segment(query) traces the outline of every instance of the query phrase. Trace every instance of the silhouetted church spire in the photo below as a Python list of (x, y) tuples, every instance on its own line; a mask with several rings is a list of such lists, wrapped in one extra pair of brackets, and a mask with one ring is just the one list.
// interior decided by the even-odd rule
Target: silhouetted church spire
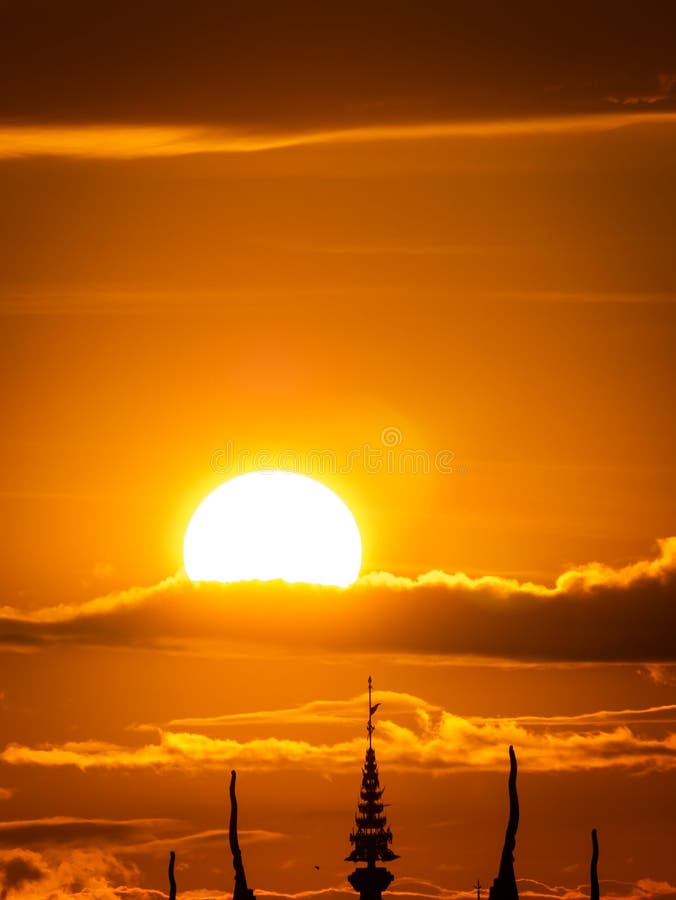
[(233, 900), (253, 900), (254, 896), (253, 890), (248, 888), (241, 852), (238, 841), (237, 824), (238, 807), (235, 790), (236, 776), (236, 770), (231, 771), (230, 794), (231, 812), (229, 826), (229, 840), (235, 875), (233, 895)]
[(499, 873), (489, 891), (489, 900), (518, 900), (518, 891), (514, 871), (514, 854), (519, 818), (519, 807), (516, 783), (517, 775), (517, 762), (514, 750), (511, 745), (509, 749), (510, 763), (510, 772), (508, 784), (509, 790), (509, 817), (500, 864)]
[(388, 846), (392, 841), (392, 834), (383, 813), (384, 807), (382, 800), (383, 791), (380, 786), (375, 752), (372, 745), (372, 738), (375, 728), (372, 719), (380, 704), (372, 705), (372, 680), (369, 676), (368, 685), (368, 743), (362, 775), (362, 782), (357, 814), (355, 818), (356, 828), (350, 833), (350, 839), (353, 849), (346, 861), (367, 863), (366, 867), (358, 868), (347, 878), (354, 890), (360, 893), (360, 900), (380, 900), (383, 891), (387, 889), (394, 877), (385, 867), (375, 865), (379, 861), (386, 862), (399, 858)]

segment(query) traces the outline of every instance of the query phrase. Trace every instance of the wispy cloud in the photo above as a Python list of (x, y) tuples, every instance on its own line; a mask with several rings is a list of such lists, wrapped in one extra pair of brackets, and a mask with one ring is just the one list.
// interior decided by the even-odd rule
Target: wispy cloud
[[(170, 727), (192, 727), (203, 728), (245, 725), (281, 725), (288, 726), (300, 724), (345, 724), (350, 726), (363, 720), (368, 694), (363, 694), (347, 700), (313, 701), (296, 707), (203, 717), (181, 718), (172, 720), (168, 723)], [(547, 728), (558, 727), (570, 728), (595, 727), (608, 723), (637, 724), (676, 724), (676, 703), (637, 709), (603, 710), (573, 715), (527, 715), (510, 717), (510, 721), (524, 725)], [(416, 716), (442, 714), (443, 708), (411, 694), (379, 690), (378, 695), (379, 701), (384, 704), (388, 715), (405, 714)], [(477, 724), (504, 721), (503, 717), (469, 716), (466, 720)]]
[[(164, 856), (172, 850), (179, 851), (216, 844), (220, 846), (226, 846), (228, 838), (228, 831), (224, 829), (212, 829), (204, 831), (164, 837), (125, 846), (123, 849), (126, 854), (148, 854), (158, 856)], [(244, 829), (238, 829), (238, 838), (242, 846), (250, 846), (256, 844), (275, 842), (285, 839), (286, 835), (279, 832), (261, 829), (248, 830)]]
[[(642, 878), (635, 882), (601, 881), (600, 887), (602, 896), (619, 900), (647, 900), (658, 897), (662, 898), (673, 897), (676, 893), (676, 887), (665, 881), (659, 881), (648, 878)], [(589, 885), (585, 884), (573, 887), (561, 885), (550, 885), (543, 882), (525, 878), (518, 878), (519, 896), (537, 900), (588, 900), (589, 894)]]
[(648, 663), (642, 669), (654, 683), (658, 685), (672, 685), (676, 684), (676, 666), (668, 664), (654, 663)]
[[(411, 695), (382, 694), (388, 710), (378, 723), (378, 752), (390, 771), (423, 771), (447, 774), (465, 771), (505, 771), (505, 748), (512, 743), (517, 749), (523, 770), (538, 772), (577, 771), (617, 768), (645, 774), (676, 770), (676, 705), (633, 710), (605, 710), (577, 716), (462, 717)], [(110, 743), (76, 742), (31, 746), (10, 743), (0, 755), (0, 760), (8, 764), (53, 767), (73, 766), (83, 770), (160, 768), (186, 770), (231, 767), (264, 770), (294, 769), (338, 773), (351, 771), (364, 750), (360, 738), (331, 743), (274, 736), (247, 739), (208, 736), (199, 732), (156, 727), (156, 741), (131, 748)], [(363, 711), (366, 697), (361, 695), (346, 703), (308, 704), (297, 708), (249, 714), (247, 723), (275, 725), (316, 722), (317, 726), (343, 719), (346, 708)], [(229, 716), (186, 720), (207, 726), (233, 724)], [(655, 724), (672, 726), (662, 735), (648, 733)]]
[(170, 829), (176, 832), (180, 823), (172, 819), (144, 819), (122, 820), (94, 818), (81, 818), (59, 816), (30, 820), (12, 820), (0, 822), (0, 847), (14, 847), (29, 843), (33, 848), (66, 844), (86, 845), (93, 844), (116, 844), (151, 840), (157, 833), (163, 833)]
[[(117, 124), (67, 125), (7, 125), (0, 127), (0, 159), (42, 156), (94, 159), (135, 159), (147, 157), (163, 158), (199, 154), (240, 154), (300, 147), (467, 138), (485, 138), (558, 134), (595, 134), (645, 124), (671, 124), (676, 122), (676, 112), (655, 112), (620, 111), (582, 115), (475, 120), (400, 124), (277, 132), (257, 132), (231, 128), (174, 124), (156, 125)], [(631, 99), (611, 98), (618, 104), (631, 105)]]
[(635, 93), (615, 94), (611, 95), (607, 98), (609, 102), (620, 105), (637, 107), (644, 106), (650, 106), (664, 102), (672, 98), (674, 90), (676, 87), (676, 74), (670, 73), (663, 73), (658, 76), (656, 90), (644, 93)]
[(676, 292), (670, 291), (618, 291), (608, 292), (593, 290), (564, 291), (558, 290), (529, 290), (525, 289), (520, 291), (495, 291), (482, 293), (481, 296), (489, 299), (516, 300), (528, 300), (533, 302), (557, 304), (633, 305), (667, 306), (676, 303)]
[[(227, 830), (217, 829), (197, 831), (187, 822), (178, 819), (154, 818), (126, 820), (56, 816), (30, 820), (11, 820), (0, 823), (0, 849), (28, 846), (33, 850), (72, 846), (82, 848), (93, 846), (128, 855), (166, 855), (173, 849), (203, 847), (216, 843), (223, 844), (227, 841)], [(240, 829), (238, 834), (243, 846), (284, 840), (285, 834), (263, 829)]]
[[(173, 727), (204, 727), (261, 724), (273, 725), (278, 724), (288, 725), (299, 724), (352, 724), (363, 720), (366, 694), (345, 700), (317, 700), (295, 707), (281, 709), (229, 714), (209, 717), (182, 718), (173, 720), (168, 724)], [(420, 709), (435, 710), (440, 708), (431, 706), (419, 698), (409, 694), (389, 691), (379, 691), (379, 700), (386, 704), (390, 713), (416, 711)]]

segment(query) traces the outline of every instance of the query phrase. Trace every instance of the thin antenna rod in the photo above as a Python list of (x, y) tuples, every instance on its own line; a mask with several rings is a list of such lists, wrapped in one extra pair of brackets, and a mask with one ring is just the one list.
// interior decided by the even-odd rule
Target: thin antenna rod
[(369, 716), (367, 728), (369, 737), (369, 749), (373, 748), (372, 747), (372, 734), (375, 727), (372, 723), (372, 678), (373, 677), (369, 676), (368, 681), (368, 696)]

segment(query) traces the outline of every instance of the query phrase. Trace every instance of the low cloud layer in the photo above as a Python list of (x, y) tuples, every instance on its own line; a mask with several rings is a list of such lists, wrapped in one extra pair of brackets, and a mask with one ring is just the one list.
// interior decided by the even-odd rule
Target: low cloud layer
[(621, 662), (672, 663), (676, 657), (673, 635), (676, 629), (676, 537), (660, 541), (656, 556), (618, 569), (597, 562), (569, 569), (550, 587), (499, 577), (472, 578), (462, 573), (431, 572), (414, 580), (381, 573), (363, 576), (351, 589), (343, 590), (272, 582), (224, 585), (191, 583), (179, 575), (152, 587), (112, 594), (80, 604), (51, 606), (29, 611), (8, 607), (0, 608), (0, 643), (7, 649), (28, 651), (55, 644), (153, 647), (171, 651), (193, 651), (248, 655), (275, 650), (281, 653), (359, 654), (381, 652), (408, 658), (474, 658), (531, 662)]
[[(383, 715), (378, 715), (378, 755), (390, 771), (422, 771), (444, 774), (468, 771), (506, 771), (506, 746), (515, 745), (522, 768), (531, 772), (562, 772), (619, 769), (645, 774), (676, 771), (676, 704), (637, 710), (604, 710), (580, 716), (462, 717), (411, 695), (382, 692)], [(99, 742), (72, 742), (34, 746), (9, 744), (0, 755), (5, 764), (45, 767), (76, 767), (82, 770), (134, 770), (153, 768), (195, 771), (211, 767), (221, 770), (228, 767), (260, 771), (299, 770), (338, 774), (350, 772), (363, 751), (362, 737), (331, 743), (286, 737), (282, 725), (316, 724), (321, 735), (329, 723), (363, 717), (366, 695), (341, 703), (308, 704), (298, 708), (205, 719), (178, 720), (172, 727), (143, 727), (154, 734), (154, 739), (138, 747)], [(237, 724), (269, 725), (274, 734), (249, 739), (236, 735)], [(226, 737), (205, 734), (211, 728), (227, 726)], [(186, 722), (192, 722), (192, 731), (179, 727)]]
[[(156, 887), (144, 886), (140, 870), (107, 851), (73, 849), (65, 852), (17, 850), (0, 851), (0, 899), (5, 900), (36, 900), (48, 897), (52, 900), (70, 900), (74, 896), (87, 900), (119, 900), (124, 897), (133, 900), (165, 900), (166, 886)], [(676, 895), (676, 888), (669, 883), (645, 877), (635, 882), (601, 881), (601, 895), (611, 900), (669, 900)], [(398, 896), (423, 900), (473, 900), (474, 891), (457, 890), (435, 882), (399, 876), (389, 893), (394, 897)], [(518, 878), (519, 895), (528, 900), (588, 900), (588, 885), (550, 885), (540, 881)], [(355, 895), (348, 885), (342, 883), (323, 888), (289, 893), (255, 885), (255, 895), (271, 900), (341, 900)], [(217, 888), (185, 889), (179, 882), (179, 894), (182, 900), (231, 900), (232, 892)]]
[(40, 852), (18, 849), (0, 851), (0, 900), (36, 900), (47, 897), (51, 900), (65, 900), (76, 895), (84, 900), (118, 900), (122, 896), (136, 896), (141, 900), (148, 900), (158, 892), (143, 892), (136, 895), (128, 890), (127, 885), (138, 885), (139, 873), (136, 867), (123, 863), (111, 853), (99, 849), (60, 851), (44, 851)]
[[(665, 881), (659, 881), (648, 878), (643, 878), (635, 882), (600, 881), (600, 891), (603, 897), (627, 900), (648, 900), (652, 898), (673, 898), (676, 894), (676, 887)], [(585, 884), (574, 887), (569, 887), (561, 885), (551, 885), (538, 881), (522, 878), (518, 878), (519, 896), (531, 900), (587, 900), (589, 893), (589, 885)]]

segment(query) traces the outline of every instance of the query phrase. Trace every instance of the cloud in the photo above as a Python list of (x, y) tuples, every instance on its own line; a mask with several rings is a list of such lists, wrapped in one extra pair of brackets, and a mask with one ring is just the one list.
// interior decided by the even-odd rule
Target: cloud
[[(313, 701), (296, 707), (212, 716), (173, 719), (168, 724), (172, 727), (195, 727), (202, 728), (244, 725), (346, 724), (350, 726), (363, 721), (368, 695), (363, 694), (347, 700)], [(540, 716), (530, 715), (511, 717), (511, 721), (538, 727), (591, 727), (616, 722), (627, 724), (676, 724), (676, 704), (666, 704), (639, 709), (603, 710), (583, 714)], [(444, 709), (411, 694), (378, 690), (378, 702), (385, 705), (388, 715), (406, 713), (415, 716), (440, 714)], [(468, 717), (468, 721), (479, 723), (502, 721), (501, 717), (481, 717)]]
[(649, 106), (669, 100), (673, 95), (674, 88), (676, 87), (676, 76), (672, 73), (663, 73), (658, 76), (658, 85), (657, 89), (651, 92), (639, 94), (633, 93), (618, 95), (611, 95), (607, 98), (609, 102), (620, 105), (629, 106)]
[[(377, 695), (386, 708), (385, 715), (378, 714), (378, 755), (390, 771), (422, 771), (445, 774), (469, 771), (505, 771), (505, 748), (512, 743), (517, 749), (522, 770), (533, 772), (569, 772), (616, 768), (643, 774), (676, 771), (676, 705), (617, 711), (607, 710), (576, 716), (462, 717), (408, 694), (397, 695), (390, 692)], [(348, 708), (365, 710), (365, 694), (346, 703), (307, 704), (299, 708), (250, 714), (245, 721), (277, 728), (275, 735), (250, 739), (211, 736), (195, 731), (154, 728), (156, 740), (139, 747), (89, 742), (36, 745), (9, 744), (0, 755), (1, 762), (13, 765), (31, 765), (49, 768), (71, 766), (82, 770), (105, 769), (175, 769), (187, 771), (231, 767), (269, 771), (293, 769), (338, 774), (352, 771), (364, 748), (360, 738), (328, 743), (279, 736), (280, 723), (314, 722), (319, 726), (340, 720), (351, 721), (343, 715)], [(207, 726), (232, 724), (229, 716), (189, 721)]]
[[(676, 888), (668, 882), (642, 878), (635, 882), (618, 882), (601, 880), (602, 897), (612, 900), (649, 900), (654, 897), (664, 899), (676, 897)], [(393, 897), (432, 898), (439, 900), (474, 900), (477, 893), (473, 890), (460, 890), (430, 881), (403, 876), (399, 876), (387, 893)], [(522, 878), (517, 878), (519, 895), (530, 900), (589, 900), (589, 884), (575, 886), (549, 885), (543, 882)], [(255, 893), (270, 900), (320, 900), (340, 900), (346, 895), (355, 896), (349, 887), (340, 885), (320, 890), (309, 890), (294, 892), (280, 892), (256, 888)], [(180, 893), (185, 900), (230, 900), (231, 895), (221, 891), (189, 891)]]
[(0, 787), (0, 800), (6, 800), (10, 799), (13, 795), (13, 790), (9, 788)]
[[(600, 892), (603, 897), (621, 900), (647, 900), (658, 897), (665, 899), (676, 896), (676, 887), (665, 881), (659, 881), (648, 878), (643, 878), (633, 882), (625, 882), (601, 880), (600, 885)], [(574, 887), (558, 885), (551, 885), (535, 880), (524, 878), (518, 878), (519, 896), (535, 900), (588, 900), (589, 894), (589, 885), (585, 884)]]
[[(297, 147), (353, 145), (463, 139), (485, 139), (567, 134), (595, 134), (644, 125), (673, 125), (676, 121), (676, 112), (613, 112), (582, 115), (529, 117), (457, 121), (440, 121), (281, 131), (256, 131), (214, 126), (117, 124), (67, 125), (0, 125), (0, 159), (23, 158), (36, 156), (87, 159), (114, 159), (167, 158), (198, 154), (237, 154), (276, 151)], [(629, 105), (630, 100), (614, 101)]]
[(643, 668), (643, 670), (654, 684), (667, 686), (676, 684), (676, 666), (667, 664), (653, 663), (648, 663)]
[(509, 660), (521, 663), (673, 662), (676, 651), (672, 638), (676, 625), (676, 537), (660, 540), (657, 556), (616, 569), (598, 562), (570, 568), (551, 587), (497, 576), (471, 577), (463, 573), (430, 572), (413, 580), (385, 573), (368, 574), (347, 590), (275, 582), (222, 585), (190, 582), (180, 575), (148, 588), (134, 588), (77, 604), (64, 604), (29, 610), (7, 607), (0, 609), (0, 643), (7, 649), (29, 650), (59, 644), (153, 647), (165, 651), (239, 655), (331, 653), (350, 656), (385, 652), (396, 658)]
[[(202, 847), (214, 844), (225, 847), (228, 837), (228, 831), (224, 829), (211, 829), (209, 830), (176, 836), (155, 839), (148, 842), (125, 846), (123, 851), (128, 854), (149, 854), (161, 856), (165, 856), (172, 850), (190, 849), (196, 847)], [(275, 842), (285, 839), (286, 835), (281, 833), (262, 829), (238, 829), (238, 838), (241, 846), (250, 846), (256, 844)]]
[(116, 900), (131, 893), (140, 900), (147, 900), (158, 896), (158, 892), (134, 889), (140, 879), (137, 868), (123, 863), (111, 853), (95, 849), (64, 851), (60, 850), (42, 851), (15, 850), (0, 851), (0, 900), (40, 900), (47, 897), (51, 900), (71, 900), (75, 894), (82, 900)]
[(26, 884), (41, 880), (44, 876), (44, 872), (31, 861), (20, 855), (17, 855), (5, 860), (0, 861), (0, 869), (2, 880), (2, 892), (0, 896), (4, 900), (10, 891), (15, 891), (20, 889)]
[(132, 843), (154, 839), (158, 832), (165, 832), (170, 828), (176, 833), (178, 823), (171, 819), (146, 819), (124, 820), (96, 819), (65, 817), (50, 817), (36, 820), (17, 820), (0, 822), (0, 848), (8, 848), (28, 844), (34, 848), (72, 844), (79, 845)]
[[(167, 888), (142, 887), (139, 869), (122, 862), (111, 853), (92, 850), (62, 850), (55, 852), (16, 850), (9, 853), (0, 851), (0, 900), (71, 900), (75, 894), (82, 900), (119, 900), (126, 897), (135, 900), (165, 900)], [(431, 881), (401, 875), (389, 892), (392, 896), (431, 900), (473, 900), (475, 891), (459, 890)], [(676, 889), (669, 882), (643, 878), (634, 883), (601, 881), (602, 895), (613, 900), (647, 900), (654, 898), (667, 899), (676, 896)], [(531, 900), (588, 900), (588, 885), (572, 886), (552, 885), (519, 877), (518, 882), (520, 895)], [(338, 900), (354, 894), (347, 884), (340, 883), (321, 888), (288, 892), (255, 886), (255, 895), (271, 900)], [(232, 892), (216, 888), (183, 888), (178, 879), (179, 896), (184, 900), (231, 900)]]
[[(297, 707), (241, 713), (226, 714), (220, 716), (183, 718), (172, 720), (169, 724), (173, 726), (203, 727), (261, 724), (281, 724), (285, 725), (300, 724), (354, 724), (363, 720), (367, 694), (345, 700), (313, 701)], [(421, 699), (409, 694), (390, 691), (378, 691), (379, 702), (386, 704), (390, 712), (418, 710), (422, 708), (431, 709), (439, 709), (430, 706)]]
[(593, 290), (562, 291), (558, 290), (535, 290), (526, 289), (515, 291), (498, 291), (482, 292), (482, 297), (506, 300), (527, 300), (535, 302), (558, 304), (577, 304), (630, 305), (640, 304), (656, 306), (664, 306), (676, 303), (676, 292), (670, 291), (616, 291), (608, 292)]
[[(0, 822), (0, 850), (28, 846), (35, 850), (73, 846), (83, 848), (94, 846), (127, 855), (149, 855), (166, 856), (173, 849), (203, 847), (215, 843), (222, 844), (227, 841), (227, 830), (217, 829), (194, 832), (189, 824), (181, 820), (161, 818), (124, 820), (65, 817), (49, 817), (35, 820), (19, 820)], [(239, 830), (240, 843), (245, 846), (282, 840), (286, 836), (282, 833), (261, 829)]]

